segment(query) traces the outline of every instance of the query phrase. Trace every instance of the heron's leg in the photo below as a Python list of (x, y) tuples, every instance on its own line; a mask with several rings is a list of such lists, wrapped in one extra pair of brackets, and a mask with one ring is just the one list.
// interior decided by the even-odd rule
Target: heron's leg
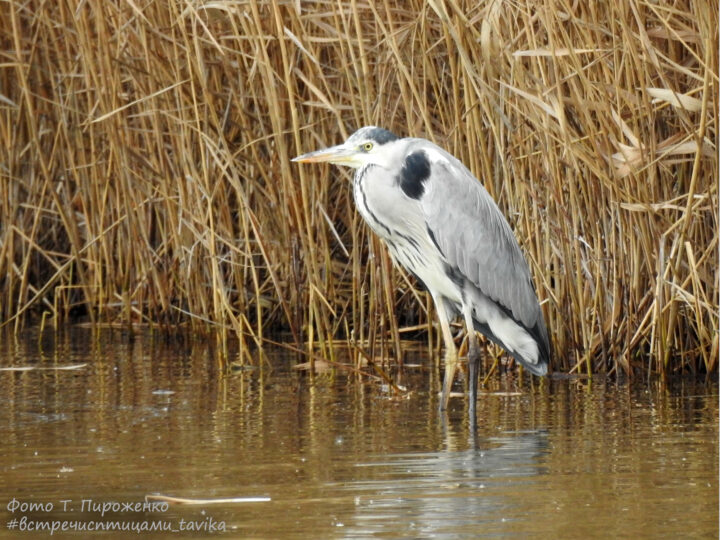
[(478, 375), (479, 359), (480, 355), (476, 332), (475, 332), (472, 314), (472, 306), (464, 303), (463, 308), (463, 315), (465, 320), (468, 337), (468, 356), (469, 378), (468, 382), (469, 388), (469, 413), (471, 425), (475, 426), (476, 413), (477, 391)]
[(438, 316), (445, 344), (445, 371), (442, 391), (440, 403), (440, 410), (446, 410), (449, 399), (450, 391), (454, 378), (457, 367), (457, 351), (451, 331), (445, 302), (441, 297), (434, 300), (437, 307)]

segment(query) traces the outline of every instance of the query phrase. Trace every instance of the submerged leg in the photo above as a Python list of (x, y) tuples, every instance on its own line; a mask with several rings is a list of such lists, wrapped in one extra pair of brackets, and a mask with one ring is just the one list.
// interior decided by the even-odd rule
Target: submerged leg
[(445, 410), (448, 404), (450, 389), (452, 385), (457, 367), (457, 351), (450, 328), (445, 302), (439, 297), (435, 302), (445, 345), (445, 371), (442, 391), (440, 403), (440, 410)]
[(476, 413), (477, 391), (479, 360), (479, 348), (478, 344), (472, 316), (472, 306), (465, 304), (463, 307), (463, 314), (466, 325), (468, 337), (468, 358), (469, 376), (468, 380), (469, 392), (469, 413), (471, 425), (474, 427), (476, 422)]

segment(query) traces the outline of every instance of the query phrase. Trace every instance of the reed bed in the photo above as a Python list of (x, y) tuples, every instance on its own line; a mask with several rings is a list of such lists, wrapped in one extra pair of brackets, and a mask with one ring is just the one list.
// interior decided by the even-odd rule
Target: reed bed
[(338, 142), (361, 125), (380, 124), (402, 135), (427, 137), (457, 155), (482, 181), (508, 217), (529, 260), (556, 352), (553, 370), (675, 374), (718, 370), (718, 166), (716, 142), (718, 95), (718, 2), (622, 0), (618, 2), (419, 0), (391, 2), (154, 1), (0, 1), (0, 323), (18, 329), (29, 323), (61, 324), (79, 317), (103, 324), (189, 325), (197, 330), (219, 329), (221, 337), (260, 344), (278, 330), (287, 330), (296, 347), (332, 357), (338, 346), (349, 343), (366, 356), (401, 359), (405, 339), (420, 337), (438, 344), (431, 302), (392, 262), (354, 210), (347, 170), (297, 166), (289, 160), (300, 153)]

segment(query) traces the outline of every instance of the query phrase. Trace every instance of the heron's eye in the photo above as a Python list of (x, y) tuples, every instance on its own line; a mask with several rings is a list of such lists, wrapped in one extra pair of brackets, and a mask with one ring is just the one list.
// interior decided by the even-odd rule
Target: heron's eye
[(369, 152), (373, 147), (373, 143), (371, 142), (367, 142), (362, 145), (362, 149), (366, 152)]

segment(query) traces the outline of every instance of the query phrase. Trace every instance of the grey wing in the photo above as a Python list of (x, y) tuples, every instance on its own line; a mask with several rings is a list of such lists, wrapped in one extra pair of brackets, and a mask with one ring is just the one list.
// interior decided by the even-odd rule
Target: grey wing
[(511, 313), (513, 318), (529, 329), (539, 324), (544, 329), (544, 323), (527, 264), (510, 227), (494, 201), (479, 181), (458, 161), (448, 154), (446, 160), (437, 160), (432, 163), (432, 173), (426, 184), (421, 203), (427, 226), (448, 264), (476, 286), (485, 295)]

